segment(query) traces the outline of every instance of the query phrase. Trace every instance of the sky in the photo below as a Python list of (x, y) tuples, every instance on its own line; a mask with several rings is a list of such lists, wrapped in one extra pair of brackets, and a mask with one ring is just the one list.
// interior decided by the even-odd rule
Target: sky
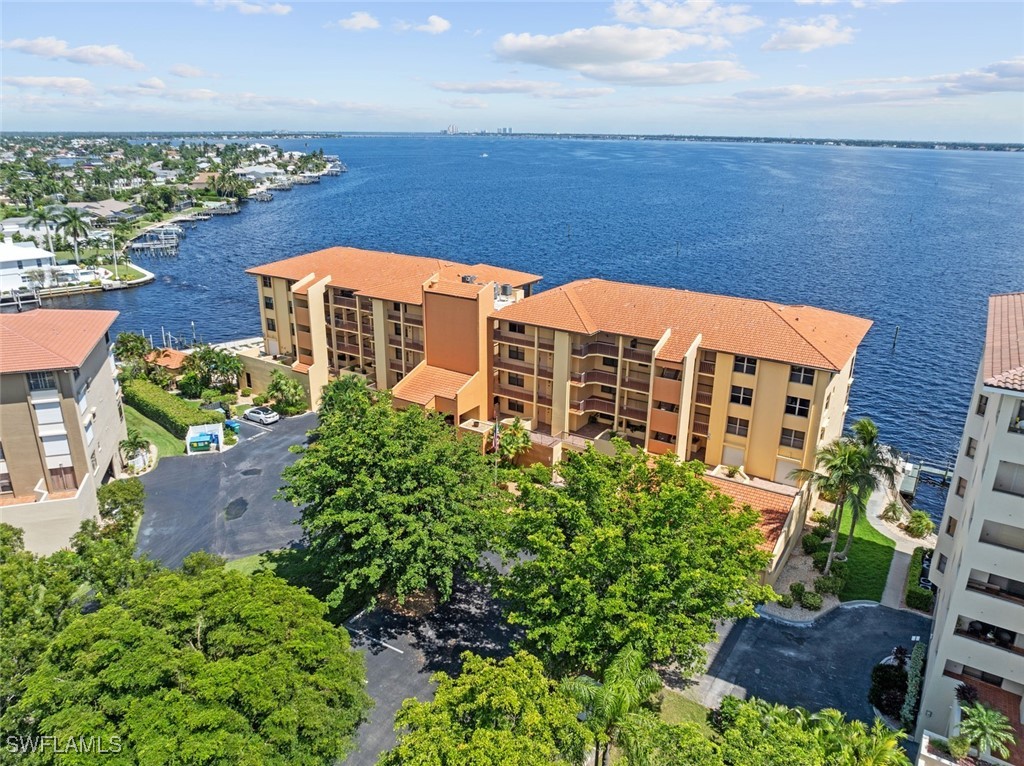
[(605, 2), (306, 2), (287, 0), (181, 0), (177, 2), (5, 2), (0, 27), (0, 127), (5, 131), (439, 131), (453, 124), (466, 131), (653, 133), (943, 141), (1024, 142), (1024, 2), (900, 2), (892, 0), (798, 0), (740, 3), (705, 0), (609, 0)]

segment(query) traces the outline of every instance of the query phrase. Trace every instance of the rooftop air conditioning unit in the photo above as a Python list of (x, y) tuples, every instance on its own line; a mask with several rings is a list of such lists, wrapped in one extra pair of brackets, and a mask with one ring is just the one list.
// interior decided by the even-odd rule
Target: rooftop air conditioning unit
[(512, 295), (512, 288), (511, 284), (501, 284), (501, 295), (508, 297)]
[(462, 275), (461, 280), (462, 282), (470, 284), (475, 284), (477, 277), (474, 275)]

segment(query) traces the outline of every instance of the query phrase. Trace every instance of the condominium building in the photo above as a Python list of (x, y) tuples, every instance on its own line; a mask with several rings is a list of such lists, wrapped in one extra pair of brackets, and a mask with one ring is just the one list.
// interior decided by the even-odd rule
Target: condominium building
[(61, 310), (39, 309), (19, 314), (0, 314), (0, 521), (24, 529), (26, 548), (45, 555), (66, 546), (82, 521), (97, 516), (96, 488), (106, 479), (120, 474), (122, 467), (119, 444), (127, 435), (111, 349), (110, 328), (118, 313), (114, 311)]
[[(944, 738), (955, 734), (961, 717), (955, 689), (964, 682), (978, 689), (980, 701), (1005, 713), (1013, 725), (1017, 742), (1006, 762), (992, 756), (992, 762), (1024, 763), (1024, 530), (1024, 293), (997, 295), (990, 297), (984, 353), (979, 367), (929, 575), (938, 588), (917, 732), (918, 738), (935, 733)], [(933, 763), (926, 748), (922, 747), (921, 763)]]
[(792, 477), (793, 469), (813, 467), (817, 448), (842, 434), (857, 348), (872, 323), (866, 320), (817, 308), (590, 279), (533, 294), (540, 276), (481, 264), (469, 266), (436, 259), (344, 248), (333, 248), (249, 269), (258, 281), (264, 347), (245, 358), (246, 384), (259, 390), (275, 368), (304, 382), (315, 407), (321, 387), (338, 374), (361, 374), (379, 388), (391, 388), (396, 406), (416, 404), (442, 412), (461, 429), (487, 435), (495, 422), (519, 417), (532, 435), (527, 462), (557, 463), (565, 450), (611, 450), (615, 434), (654, 454), (670, 452), (708, 463), (714, 485), (742, 502), (756, 501), (775, 562), (781, 564), (799, 535), (808, 503)]

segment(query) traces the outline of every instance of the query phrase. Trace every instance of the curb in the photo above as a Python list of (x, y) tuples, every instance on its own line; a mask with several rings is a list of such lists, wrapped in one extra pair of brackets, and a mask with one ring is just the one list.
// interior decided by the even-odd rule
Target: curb
[(813, 627), (823, 618), (835, 611), (842, 609), (851, 609), (877, 607), (882, 605), (878, 602), (869, 600), (857, 600), (855, 601), (843, 602), (829, 610), (820, 614), (814, 619), (805, 621), (789, 620), (762, 612), (760, 606), (755, 609), (759, 617), (767, 621), (791, 627), (800, 628), (809, 628)]

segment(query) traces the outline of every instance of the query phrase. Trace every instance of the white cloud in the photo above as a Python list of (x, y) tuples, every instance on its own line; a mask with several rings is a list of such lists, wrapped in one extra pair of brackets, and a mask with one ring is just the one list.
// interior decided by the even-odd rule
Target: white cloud
[(251, 2), (247, 0), (195, 0), (197, 6), (210, 7), (217, 11), (221, 11), (231, 8), (244, 15), (286, 15), (292, 11), (292, 6), (283, 3)]
[(437, 15), (430, 15), (426, 23), (416, 26), (415, 30), (431, 34), (440, 34), (448, 31), (451, 27), (451, 23), (442, 17)]
[(326, 27), (336, 27), (352, 31), (362, 31), (372, 29), (377, 29), (381, 26), (379, 20), (366, 11), (353, 11), (348, 18), (328, 23)]
[(176, 77), (188, 78), (211, 77), (216, 77), (216, 75), (196, 67), (191, 66), (186, 63), (177, 63), (170, 69), (170, 73)]
[(537, 97), (571, 101), (598, 98), (615, 93), (615, 89), (610, 87), (596, 87), (592, 88), (565, 89), (548, 92), (537, 93)]
[[(833, 5), (838, 3), (838, 0), (794, 0), (799, 5)], [(860, 0), (855, 0), (854, 4), (856, 8), (856, 2)]]
[(904, 1), (902, 0), (851, 0), (851, 5), (855, 8), (860, 9), (864, 8), (879, 7), (886, 5), (898, 4)]
[(607, 65), (627, 62), (660, 59), (671, 53), (690, 47), (707, 45), (710, 41), (708, 36), (684, 33), (673, 29), (631, 28), (620, 25), (573, 29), (557, 35), (505, 34), (494, 44), (495, 53), (504, 58), (559, 69), (578, 69), (585, 66)]
[(436, 82), (432, 84), (434, 88), (444, 91), (472, 94), (524, 94), (535, 93), (559, 88), (558, 84), (554, 82), (542, 81), (514, 80), (498, 80), (494, 81), (472, 82)]
[(21, 89), (32, 89), (56, 91), (66, 95), (79, 96), (89, 95), (95, 92), (95, 86), (86, 78), (75, 77), (43, 76), (12, 76), (3, 78), (3, 83)]
[(852, 42), (855, 29), (848, 27), (842, 27), (838, 18), (830, 15), (825, 15), (803, 21), (791, 20), (782, 20), (778, 23), (782, 31), (776, 32), (761, 48), (767, 51), (789, 51), (793, 50), (806, 53), (824, 47), (831, 47)]
[(0, 48), (17, 51), (53, 60), (61, 59), (76, 63), (99, 66), (112, 66), (136, 70), (145, 69), (144, 65), (117, 45), (89, 45), (70, 47), (68, 43), (53, 36), (36, 38), (31, 40), (21, 38), (0, 42)]
[(681, 86), (723, 82), (735, 80), (749, 79), (753, 76), (736, 62), (726, 60), (689, 63), (651, 62), (630, 62), (619, 64), (583, 67), (579, 69), (582, 74), (592, 79), (624, 85), (647, 86)]
[(156, 77), (152, 77), (140, 82), (139, 86), (146, 89), (155, 90), (162, 90), (166, 88), (164, 81)]
[(488, 103), (481, 99), (473, 97), (455, 99), (445, 99), (441, 101), (454, 109), (484, 109), (488, 107)]
[(685, 28), (717, 35), (724, 34), (735, 35), (744, 33), (762, 26), (764, 21), (747, 13), (751, 9), (744, 5), (718, 5), (712, 0), (685, 0), (681, 2), (654, 0), (614, 0), (613, 11), (618, 20), (634, 24), (661, 27)]

